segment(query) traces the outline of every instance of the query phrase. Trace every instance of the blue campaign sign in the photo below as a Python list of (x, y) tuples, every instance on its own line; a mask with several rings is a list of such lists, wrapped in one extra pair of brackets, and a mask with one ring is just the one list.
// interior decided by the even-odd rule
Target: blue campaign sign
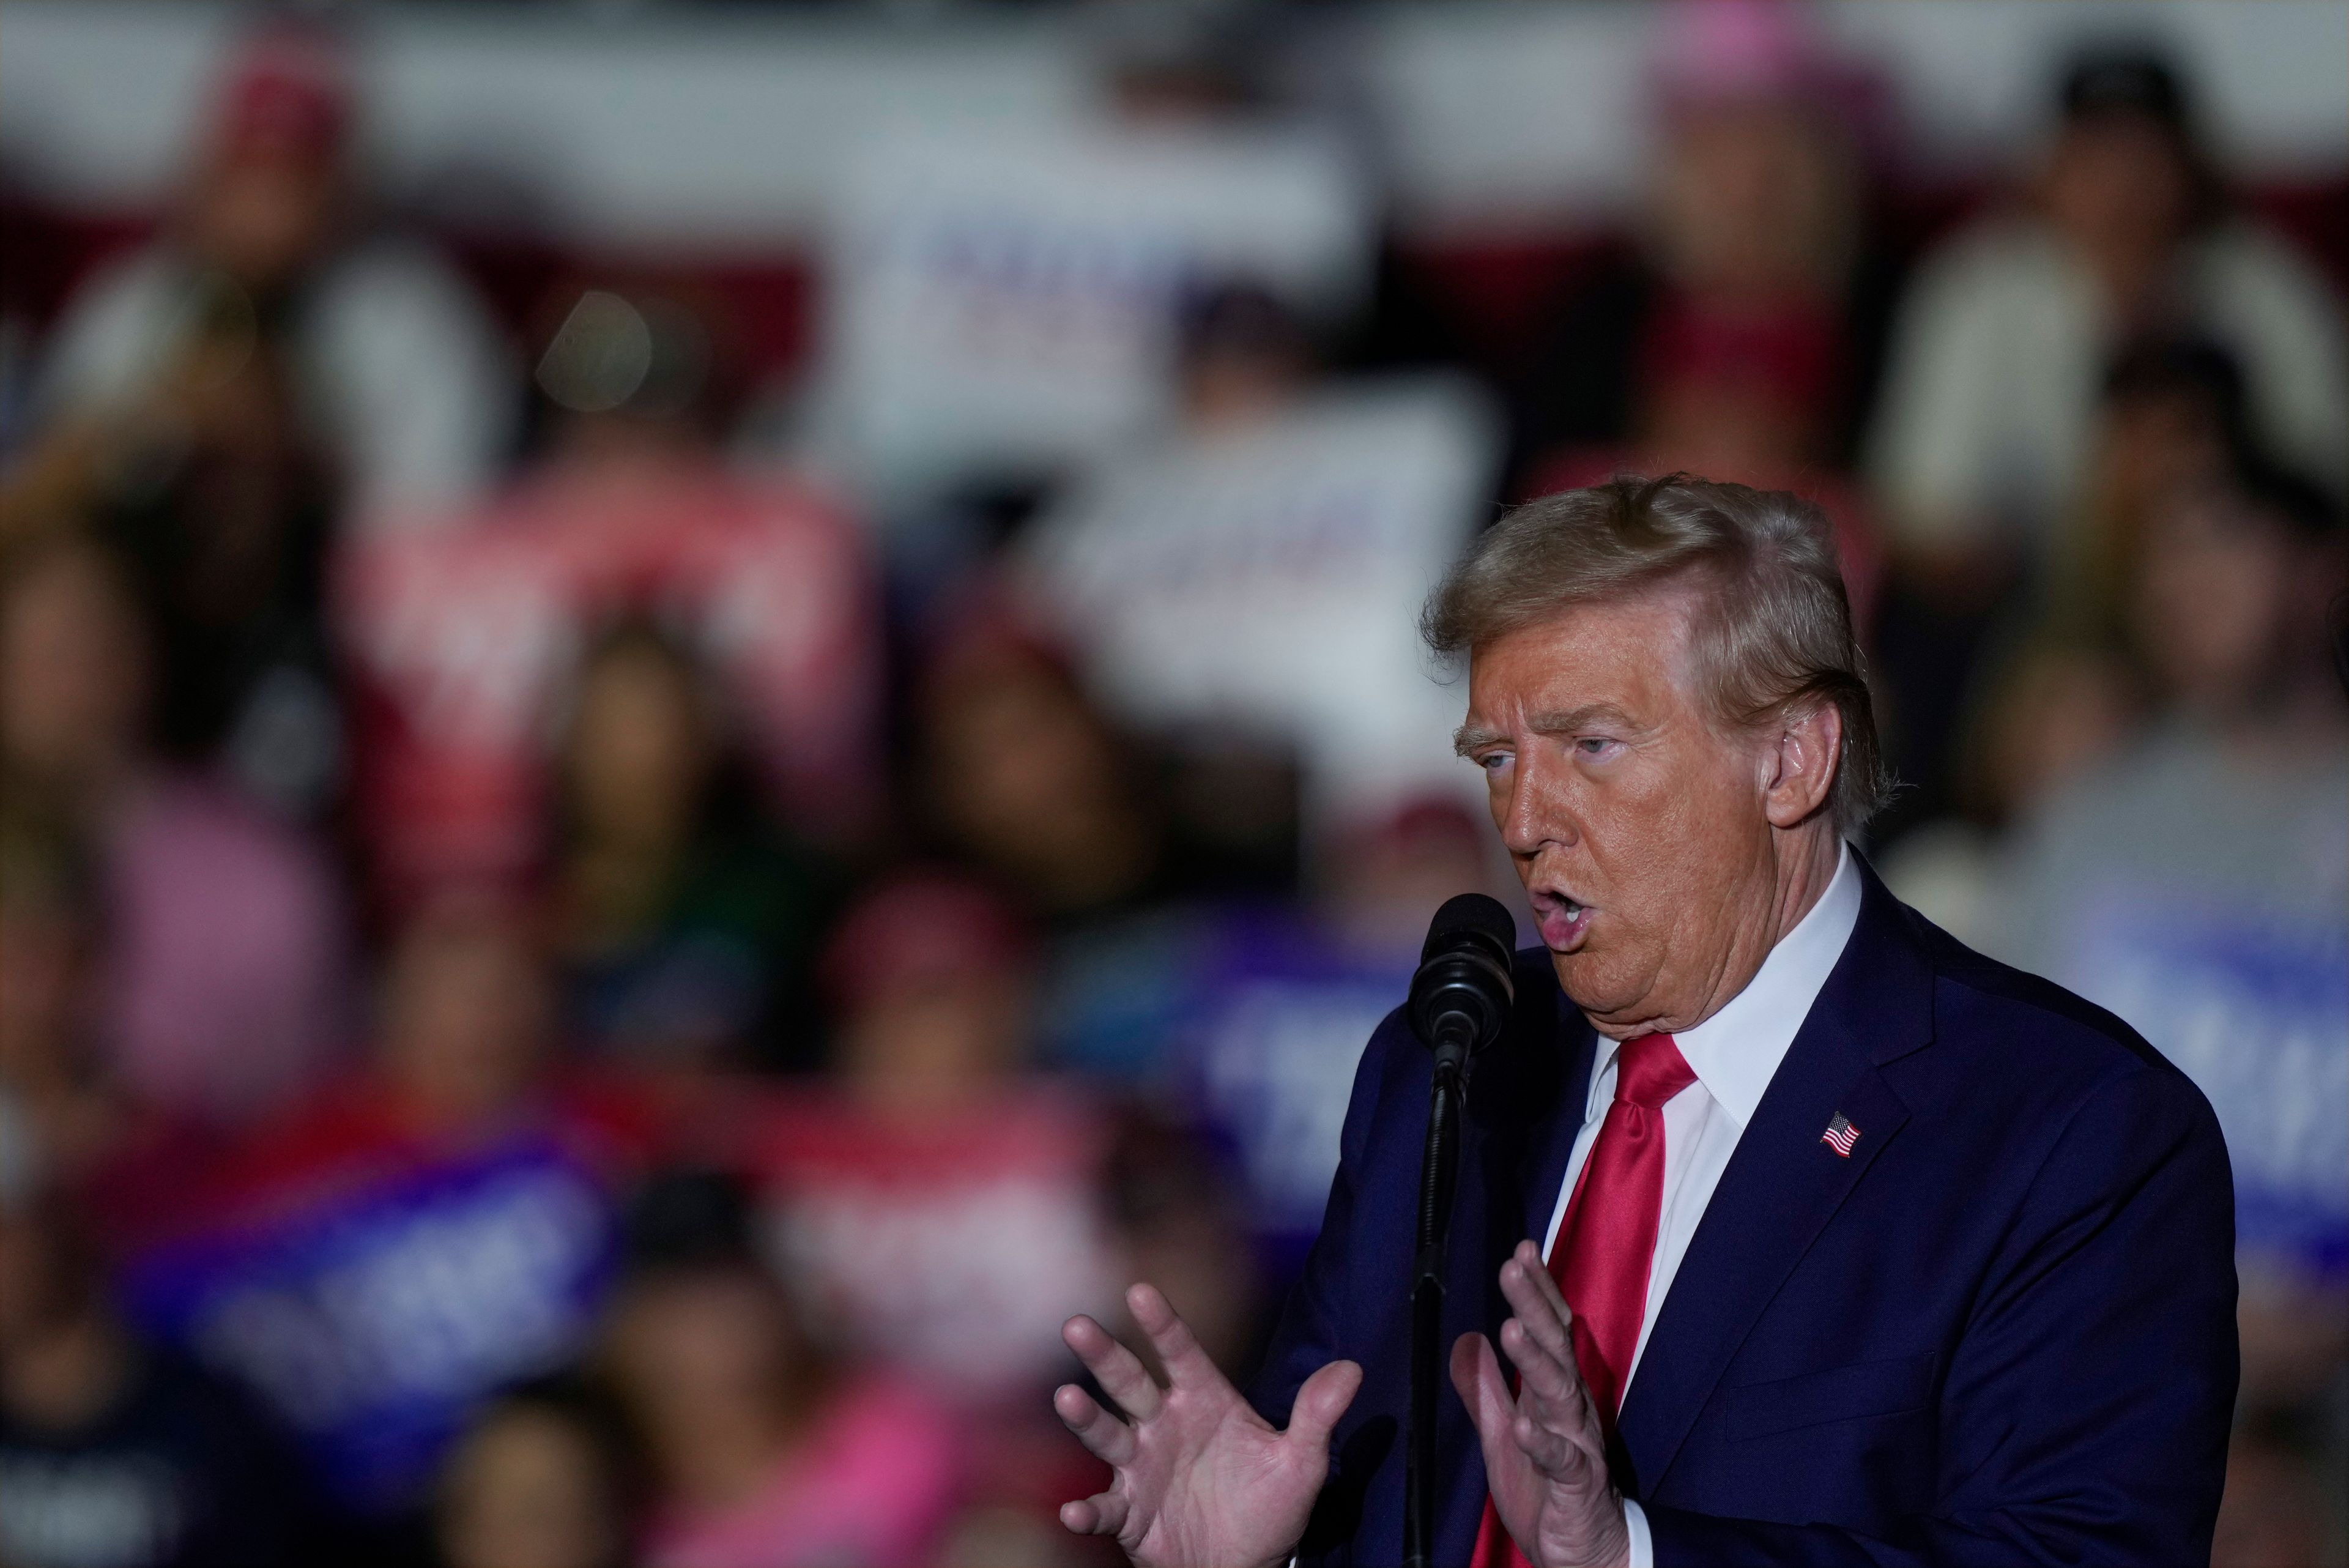
[(259, 1389), (307, 1446), (327, 1484), (349, 1505), (372, 1511), (410, 1503), (475, 1403), (500, 1386), (558, 1364), (581, 1345), (606, 1289), (616, 1257), (611, 1204), (593, 1172), (550, 1139), (534, 1136), (295, 1201), (260, 1220), (174, 1243), (137, 1262), (127, 1282), (132, 1314), (146, 1329)]
[(1371, 1033), (1408, 993), (1411, 954), (1358, 952), (1304, 924), (1262, 919), (1230, 922), (1204, 958), (1184, 1035), (1183, 1084), (1205, 1118), (1232, 1145), (1247, 1186), (1257, 1233), (1276, 1277), (1294, 1272), (1318, 1231), (1340, 1158), (1340, 1137), (1357, 1066)]
[(1067, 945), (1047, 987), (1047, 1034), (1055, 1061), (1097, 1078), (1145, 1089), (1179, 1104), (1233, 1165), (1259, 1247), (1276, 1284), (1295, 1273), (1319, 1225), (1340, 1156), (1340, 1136), (1357, 1065), (1371, 1033), (1409, 991), (1413, 953), (1360, 950), (1297, 912), (1281, 908), (1222, 907), (1094, 931)]
[(2237, 1192), (2239, 1246), (2318, 1281), (2338, 1282), (2349, 1272), (2349, 918), (2226, 903), (2219, 898), (2145, 897), (2140, 890), (2103, 889), (2084, 899), (2062, 981), (2125, 1018), (2204, 1089), (2225, 1130)]

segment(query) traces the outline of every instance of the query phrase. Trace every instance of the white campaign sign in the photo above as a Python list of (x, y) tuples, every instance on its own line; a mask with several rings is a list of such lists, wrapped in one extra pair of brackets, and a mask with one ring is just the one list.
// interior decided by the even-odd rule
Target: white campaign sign
[(830, 235), (825, 348), (824, 425), (856, 475), (885, 496), (905, 496), (976, 470), (1051, 466), (1087, 457), (1148, 428), (1168, 410), (1174, 310), (1182, 291), (1205, 280), (1242, 279), (1271, 287), (1309, 316), (1332, 317), (1358, 301), (1368, 282), (1372, 214), (1337, 149), (1311, 135), (1119, 131), (1087, 137), (1023, 135), (889, 138), (853, 162), (841, 184)]
[(1461, 790), (1474, 782), (1449, 751), (1464, 693), (1435, 680), (1416, 636), (1423, 600), (1468, 539), (1487, 501), (1498, 436), (1490, 410), (1461, 383), (1426, 377), (1331, 392), (1276, 421), (1227, 436), (1177, 441), (1106, 466), (1058, 513), (1040, 521), (1025, 561), (1031, 587), (1073, 630), (1101, 695), (1145, 727), (1224, 720), (1266, 726), (1300, 743), (1308, 767), (1309, 810), (1317, 827), (1392, 805), (1414, 792)]

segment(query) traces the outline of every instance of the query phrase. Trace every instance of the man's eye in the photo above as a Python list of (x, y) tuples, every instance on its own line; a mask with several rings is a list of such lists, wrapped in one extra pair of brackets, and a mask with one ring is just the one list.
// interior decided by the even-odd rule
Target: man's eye
[(1586, 755), (1596, 756), (1605, 754), (1615, 743), (1611, 739), (1598, 737), (1580, 737), (1576, 742), (1577, 749)]
[(1495, 752), (1483, 754), (1476, 759), (1480, 766), (1488, 773), (1498, 773), (1513, 760), (1512, 754), (1505, 752)]

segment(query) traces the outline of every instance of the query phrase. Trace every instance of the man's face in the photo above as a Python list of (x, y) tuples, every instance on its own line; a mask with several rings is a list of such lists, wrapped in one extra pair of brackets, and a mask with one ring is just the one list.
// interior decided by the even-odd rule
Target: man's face
[(2137, 254), (2158, 253), (2174, 244), (2188, 229), (2193, 200), (2192, 176), (2174, 134), (2147, 118), (2117, 114), (2091, 118), (2067, 127), (2053, 150), (2045, 178), (2045, 199), (2055, 227), (2073, 242), (2095, 254), (2114, 249)]
[(381, 1060), (387, 1074), (417, 1099), (442, 1116), (457, 1118), (488, 1115), (526, 1092), (541, 1066), (547, 1043), (549, 1003), (545, 971), (511, 910), (464, 904), (460, 894), (448, 907), (421, 914), (402, 936), (391, 959)]
[(1776, 299), (1817, 289), (1831, 276), (1842, 213), (1851, 201), (1850, 170), (1810, 107), (1789, 99), (1690, 107), (1670, 123), (1653, 190), (1661, 246), (1670, 268), (1687, 285), (1711, 295)]
[(2170, 696), (2212, 716), (2230, 719), (2257, 703), (2279, 672), (2290, 626), (2295, 574), (2307, 570), (2282, 525), (2223, 490), (2207, 488), (2158, 504), (2144, 527), (2128, 607), (2138, 644), (2155, 678)]
[(1689, 679), (1690, 592), (1665, 591), (1627, 602), (1578, 607), (1492, 640), (1472, 654), (1469, 706), (1460, 747), (1485, 771), (1492, 813), (1530, 900), (1563, 990), (1600, 1029), (1619, 1036), (1692, 1026), (1735, 992), (1775, 936), (1773, 836), (1764, 807), (1771, 758), (1765, 748), (1720, 733)]
[(326, 251), (341, 194), (341, 170), (332, 160), (269, 149), (219, 158), (199, 181), (189, 221), (190, 240), (197, 254), (254, 293), (266, 295), (289, 286)]

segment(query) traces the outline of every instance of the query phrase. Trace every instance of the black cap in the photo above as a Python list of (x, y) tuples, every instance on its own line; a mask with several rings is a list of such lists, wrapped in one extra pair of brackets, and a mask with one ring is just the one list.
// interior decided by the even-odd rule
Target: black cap
[(2247, 392), (2239, 358), (2225, 346), (2209, 338), (2157, 332), (2127, 340), (2108, 363), (2102, 387), (2106, 402), (2177, 395), (2199, 399), (2230, 435), (2243, 430)]
[(675, 1270), (758, 1266), (751, 1204), (741, 1182), (729, 1173), (705, 1169), (674, 1169), (656, 1173), (644, 1182), (628, 1206), (623, 1220), (624, 1264), (631, 1275)]
[(2145, 45), (2115, 44), (2084, 49), (2074, 57), (2064, 74), (2060, 93), (2061, 110), (2068, 120), (2127, 115), (2148, 119), (2182, 135), (2189, 129), (2192, 113), (2185, 83), (2167, 55)]

